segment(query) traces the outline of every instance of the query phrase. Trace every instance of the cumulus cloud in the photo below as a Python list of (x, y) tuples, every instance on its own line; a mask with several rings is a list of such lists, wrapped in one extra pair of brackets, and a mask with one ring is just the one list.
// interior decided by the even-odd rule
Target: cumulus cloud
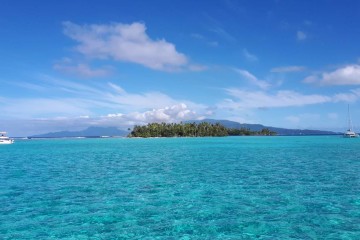
[(257, 86), (262, 89), (266, 89), (270, 87), (270, 84), (265, 81), (260, 80), (252, 74), (246, 70), (242, 69), (234, 68), (234, 71), (241, 75), (244, 78), (253, 84)]
[(279, 67), (273, 68), (272, 67), (271, 72), (276, 73), (282, 73), (293, 72), (297, 72), (304, 71), (305, 69), (305, 67), (301, 66), (282, 66), (284, 67)]
[(196, 111), (189, 109), (187, 105), (183, 103), (181, 103), (172, 106), (158, 109), (153, 109), (149, 111), (141, 112), (132, 112), (128, 114), (124, 114), (120, 113), (118, 114), (109, 114), (105, 117), (110, 118), (116, 118), (120, 120), (124, 120), (128, 122), (132, 122), (138, 124), (144, 124), (154, 122), (179, 122), (185, 120), (196, 119), (203, 118), (203, 116), (197, 114)]
[(304, 80), (305, 83), (318, 83), (322, 85), (360, 85), (360, 65), (358, 64), (354, 64), (352, 65), (348, 65), (337, 69), (331, 72), (324, 72), (319, 74), (315, 74), (307, 77)]
[(137, 22), (130, 24), (113, 23), (108, 25), (102, 24), (82, 25), (78, 25), (71, 22), (63, 22), (64, 33), (78, 43), (75, 49), (87, 57), (99, 59), (111, 59), (118, 61), (137, 63), (152, 69), (168, 71), (177, 70), (187, 65), (188, 61), (187, 57), (182, 53), (178, 52), (174, 44), (170, 43), (163, 39), (158, 40), (154, 40), (149, 37), (146, 32), (146, 26), (142, 23)]
[[(57, 96), (45, 98), (0, 98), (0, 110), (5, 117), (1, 119), (0, 124), (6, 121), (8, 131), (22, 133), (20, 132), (31, 134), (39, 133), (37, 126), (40, 124), (47, 125), (41, 132), (54, 131), (69, 129), (76, 129), (94, 125), (107, 126), (130, 127), (135, 124), (144, 124), (150, 122), (176, 122), (189, 119), (199, 119), (214, 113), (208, 111), (208, 106), (181, 99), (175, 99), (166, 94), (159, 92), (154, 92), (134, 93), (128, 92), (120, 86), (113, 83), (105, 83), (91, 82), (86, 85), (45, 76), (40, 90), (49, 93), (55, 92)], [(10, 119), (22, 122), (25, 124), (12, 124)]]
[(86, 116), (59, 117), (45, 118), (19, 119), (11, 120), (1, 119), (0, 124), (5, 127), (12, 136), (27, 136), (41, 133), (57, 131), (62, 131), (67, 129), (78, 130), (84, 129), (90, 126), (108, 126), (117, 127), (124, 130), (128, 128), (131, 128), (135, 125), (141, 125), (153, 122), (165, 122), (169, 123), (174, 122), (178, 122), (186, 120), (191, 120), (202, 119), (208, 115), (201, 113), (197, 113), (195, 110), (191, 109), (184, 103), (180, 103), (172, 106), (140, 112), (140, 111), (125, 113), (108, 114), (103, 116), (97, 116), (93, 117), (85, 115)]

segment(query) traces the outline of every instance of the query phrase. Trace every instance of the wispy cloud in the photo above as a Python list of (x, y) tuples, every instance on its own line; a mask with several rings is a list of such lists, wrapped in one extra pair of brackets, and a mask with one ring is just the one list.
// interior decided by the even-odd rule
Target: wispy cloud
[[(0, 110), (4, 117), (0, 120), (0, 124), (16, 135), (27, 135), (47, 131), (52, 131), (70, 129), (79, 129), (93, 125), (127, 127), (131, 127), (135, 124), (145, 124), (151, 122), (177, 122), (192, 119), (200, 119), (213, 114), (213, 112), (209, 112), (208, 106), (182, 99), (176, 99), (164, 93), (158, 92), (131, 93), (114, 83), (91, 82), (86, 85), (82, 84), (45, 76), (39, 84), (38, 88), (34, 85), (38, 91), (50, 93), (52, 92), (56, 93), (54, 97), (10, 98), (0, 98)], [(15, 125), (8, 119), (17, 120)], [(43, 128), (38, 127), (43, 124)], [(24, 88), (28, 88), (25, 84)]]
[(241, 75), (241, 76), (247, 80), (251, 83), (257, 86), (262, 89), (266, 89), (270, 87), (270, 84), (268, 82), (260, 80), (252, 74), (246, 70), (242, 69), (234, 68), (234, 71)]
[(306, 39), (307, 39), (307, 34), (305, 32), (298, 30), (296, 34), (297, 40), (302, 41)]
[(190, 34), (191, 37), (195, 39), (202, 40), (207, 39), (201, 34), (197, 33), (194, 33)]
[(219, 43), (217, 41), (209, 40), (208, 38), (201, 34), (195, 33), (194, 33), (190, 35), (193, 39), (199, 40), (210, 46), (215, 47), (219, 46)]
[(94, 69), (89, 66), (90, 65), (84, 64), (70, 65), (68, 64), (58, 63), (53, 66), (55, 70), (69, 74), (74, 75), (81, 77), (89, 78), (100, 77), (104, 77), (108, 76), (112, 74), (112, 68), (110, 67), (94, 68)]
[(302, 66), (283, 66), (281, 67), (272, 68), (271, 71), (271, 72), (275, 73), (279, 73), (296, 72), (300, 72), (305, 70), (306, 68)]
[(270, 108), (279, 107), (302, 106), (312, 104), (316, 104), (323, 103), (331, 101), (331, 98), (327, 96), (314, 94), (315, 95), (305, 95), (294, 91), (286, 90), (279, 91), (274, 94), (270, 94), (266, 92), (262, 91), (248, 91), (234, 88), (230, 88), (225, 91), (234, 99), (229, 99), (222, 103), (222, 107), (225, 107), (227, 105), (233, 108)]
[(162, 108), (145, 111), (137, 111), (126, 113), (114, 113), (101, 116), (87, 116), (89, 115), (79, 116), (56, 117), (48, 118), (19, 118), (10, 120), (0, 119), (0, 124), (7, 129), (11, 136), (28, 136), (36, 134), (57, 131), (70, 130), (79, 130), (84, 129), (90, 126), (106, 126), (117, 127), (124, 130), (128, 128), (131, 128), (135, 125), (141, 125), (153, 122), (178, 122), (188, 120), (199, 120), (209, 116), (207, 113), (196, 112), (195, 110), (190, 108), (185, 103), (180, 103), (178, 104)]
[(307, 26), (309, 26), (313, 25), (313, 22), (309, 20), (304, 20), (303, 24)]
[(64, 98), (60, 99), (42, 98), (19, 98), (15, 99), (7, 98), (5, 103), (0, 106), (1, 112), (8, 118), (33, 118), (45, 116), (47, 117), (64, 116), (69, 116), (86, 115), (92, 112), (88, 109), (89, 101), (88, 103), (84, 100), (80, 100), (76, 98)]
[(360, 96), (360, 89), (353, 89), (348, 92), (344, 93), (338, 93), (333, 96), (333, 101), (336, 102), (354, 102), (358, 100)]
[(189, 65), (188, 68), (190, 71), (199, 72), (204, 71), (208, 69), (208, 67), (204, 65)]
[(233, 109), (270, 108), (295, 107), (318, 104), (336, 102), (352, 102), (358, 100), (360, 97), (360, 89), (354, 89), (348, 92), (342, 93), (338, 93), (330, 96), (319, 94), (305, 94), (298, 92), (290, 90), (281, 90), (273, 93), (269, 93), (264, 91), (249, 91), (241, 89), (235, 88), (229, 88), (225, 90), (230, 97), (218, 104), (219, 108)]
[(138, 111), (147, 111), (150, 109), (160, 109), (177, 105), (181, 103), (186, 105), (190, 110), (206, 112), (207, 106), (182, 99), (175, 99), (161, 92), (130, 93), (114, 83), (96, 83), (86, 85), (50, 77), (45, 75), (42, 82), (38, 84), (40, 90), (50, 93), (54, 92), (59, 97), (37, 98), (16, 98), (18, 99), (4, 98), (4, 104), (0, 104), (0, 111), (6, 116), (17, 118), (45, 118), (59, 116), (97, 115), (100, 115), (94, 113), (108, 113), (120, 111), (123, 113)]
[(252, 62), (257, 61), (258, 61), (258, 57), (255, 55), (251, 53), (245, 48), (244, 50), (243, 48), (243, 55), (247, 60)]
[(218, 26), (217, 27), (211, 28), (210, 31), (213, 32), (223, 38), (227, 40), (228, 41), (232, 42), (236, 42), (236, 38), (233, 36), (223, 28)]
[(304, 80), (305, 83), (317, 83), (323, 85), (360, 85), (360, 65), (356, 64), (352, 64), (354, 65), (349, 65), (342, 67), (330, 72), (325, 72), (318, 74), (314, 74), (307, 77)]
[(106, 25), (104, 24), (80, 25), (70, 22), (63, 22), (64, 33), (79, 44), (74, 49), (88, 58), (103, 59), (112, 59), (116, 61), (120, 61), (136, 63), (155, 70), (171, 71), (180, 69), (188, 64), (188, 59), (184, 54), (177, 51), (175, 45), (163, 39), (159, 40), (152, 40), (147, 34), (145, 24), (137, 22), (130, 24), (114, 23)]

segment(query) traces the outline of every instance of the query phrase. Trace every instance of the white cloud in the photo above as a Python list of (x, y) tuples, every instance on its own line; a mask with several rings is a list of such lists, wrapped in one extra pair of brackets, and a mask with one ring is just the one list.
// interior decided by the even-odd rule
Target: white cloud
[[(191, 119), (198, 119), (213, 114), (208, 111), (208, 106), (181, 99), (175, 99), (163, 93), (159, 92), (130, 93), (121, 87), (113, 83), (103, 83), (93, 82), (86, 85), (53, 78), (45, 76), (42, 80), (41, 90), (50, 93), (56, 93), (56, 96), (62, 95), (61, 97), (13, 98), (0, 98), (0, 110), (3, 116), (0, 122), (9, 131), (17, 135), (29, 135), (42, 132), (84, 128), (93, 125), (127, 127), (136, 124), (143, 124), (154, 121), (159, 122), (173, 122)], [(19, 122), (13, 124), (10, 119)], [(39, 125), (44, 124), (43, 130)]]
[(82, 100), (71, 98), (54, 99), (46, 98), (39, 98), (23, 99), (25, 98), (12, 99), (8, 98), (5, 103), (0, 106), (1, 113), (8, 118), (34, 118), (44, 116), (52, 117), (66, 115), (70, 115), (75, 116), (79, 114), (84, 115), (90, 114), (91, 112), (87, 107), (88, 103)]
[(360, 96), (360, 89), (352, 89), (354, 90), (350, 90), (350, 92), (346, 93), (338, 93), (334, 95), (333, 100), (335, 102), (354, 102), (358, 100)]
[(201, 34), (195, 33), (194, 33), (190, 35), (192, 38), (200, 41), (204, 42), (210, 46), (215, 47), (219, 46), (219, 43), (216, 41), (212, 41), (208, 39), (208, 38)]
[(241, 75), (243, 77), (247, 80), (251, 82), (253, 84), (257, 86), (262, 89), (266, 89), (270, 87), (270, 84), (268, 82), (257, 79), (255, 76), (246, 70), (234, 68), (234, 71)]
[(315, 83), (319, 81), (319, 79), (316, 75), (312, 75), (307, 77), (302, 81), (305, 83)]
[(258, 59), (258, 57), (256, 55), (252, 54), (245, 48), (244, 50), (243, 48), (243, 54), (245, 58), (249, 61), (254, 62), (252, 61), (257, 61)]
[(323, 73), (321, 83), (327, 85), (359, 85), (360, 83), (360, 65), (351, 65), (340, 68), (332, 72), (328, 73)]
[(307, 37), (306, 33), (302, 31), (299, 30), (299, 32), (298, 30), (296, 34), (297, 40), (302, 41), (306, 39)]
[(220, 44), (216, 41), (212, 41), (208, 42), (209, 45), (213, 47), (218, 47), (219, 45)]
[(64, 73), (73, 74), (82, 77), (90, 78), (97, 77), (103, 77), (108, 76), (112, 74), (111, 68), (107, 67), (99, 68), (95, 69), (89, 68), (91, 67), (86, 64), (68, 65), (66, 64), (58, 63), (54, 65), (54, 69)]
[(318, 83), (324, 85), (360, 85), (360, 65), (356, 64), (352, 64), (354, 65), (348, 65), (337, 69), (331, 72), (324, 72), (320, 74), (316, 74), (309, 76), (303, 80), (303, 82), (308, 83)]
[(153, 109), (149, 111), (141, 112), (132, 112), (128, 114), (110, 114), (105, 117), (110, 118), (116, 118), (123, 121), (132, 122), (136, 124), (144, 124), (152, 122), (179, 122), (185, 120), (204, 118), (202, 115), (198, 115), (195, 111), (188, 108), (186, 104), (181, 103), (172, 106), (158, 109)]
[(232, 110), (251, 109), (271, 108), (292, 107), (304, 106), (309, 105), (327, 103), (348, 102), (352, 102), (357, 101), (360, 97), (360, 89), (353, 89), (348, 92), (344, 93), (338, 93), (330, 96), (318, 94), (304, 94), (294, 91), (288, 90), (284, 90), (278, 91), (272, 94), (264, 91), (249, 91), (241, 89), (233, 88), (225, 89), (226, 93), (231, 97), (225, 99), (217, 105), (219, 108)]
[(304, 71), (305, 69), (305, 67), (301, 66), (285, 66), (281, 67), (278, 67), (271, 69), (271, 72), (276, 73), (280, 73), (293, 72), (297, 72)]
[(223, 28), (221, 27), (215, 27), (209, 30), (215, 33), (228, 41), (232, 42), (236, 42), (236, 38), (233, 36)]
[(117, 127), (124, 130), (128, 128), (131, 128), (135, 125), (141, 125), (153, 122), (178, 122), (186, 120), (201, 119), (208, 115), (201, 113), (197, 113), (195, 110), (191, 109), (184, 103), (180, 103), (172, 106), (158, 109), (153, 109), (149, 111), (124, 113), (108, 114), (104, 116), (93, 117), (87, 116), (59, 117), (30, 119), (24, 118), (12, 120), (0, 119), (0, 124), (7, 129), (8, 132), (13, 136), (27, 136), (42, 133), (67, 130), (79, 130), (84, 129), (90, 126), (108, 126)]
[(203, 65), (189, 65), (188, 69), (191, 71), (198, 72), (204, 71), (208, 69), (208, 67)]
[(219, 107), (226, 108), (268, 108), (281, 107), (300, 106), (323, 103), (331, 101), (331, 97), (320, 95), (312, 94), (314, 95), (306, 95), (293, 91), (284, 90), (276, 92), (275, 94), (270, 94), (263, 91), (247, 91), (235, 88), (225, 89), (229, 95), (236, 100), (228, 99), (219, 105)]
[(114, 23), (107, 25), (78, 25), (71, 22), (64, 22), (64, 33), (71, 38), (77, 41), (79, 44), (75, 49), (87, 57), (99, 59), (112, 59), (118, 61), (137, 63), (152, 69), (170, 71), (179, 69), (187, 65), (188, 59), (184, 54), (177, 52), (174, 44), (170, 43), (163, 39), (159, 40), (152, 40), (147, 34), (145, 24), (136, 22), (131, 24)]
[(202, 40), (206, 39), (202, 34), (194, 33), (190, 34), (191, 37), (195, 39)]

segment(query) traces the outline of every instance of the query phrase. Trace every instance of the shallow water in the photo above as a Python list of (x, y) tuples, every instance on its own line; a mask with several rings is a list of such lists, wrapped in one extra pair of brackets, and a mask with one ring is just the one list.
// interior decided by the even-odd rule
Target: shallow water
[(320, 137), (248, 137), (192, 138), (124, 139), (93, 139), (19, 140), (14, 145), (0, 146), (0, 239), (360, 239), (360, 139), (344, 139), (338, 136)]

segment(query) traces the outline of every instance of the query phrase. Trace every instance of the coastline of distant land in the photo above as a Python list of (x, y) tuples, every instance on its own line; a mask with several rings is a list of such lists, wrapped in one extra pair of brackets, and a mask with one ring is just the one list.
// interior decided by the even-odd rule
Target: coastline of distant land
[[(188, 123), (195, 124), (205, 123), (214, 124), (218, 123), (228, 129), (241, 130), (248, 130), (252, 132), (258, 132), (266, 129), (270, 132), (275, 132), (277, 136), (299, 136), (334, 135), (338, 135), (343, 134), (338, 132), (317, 130), (307, 129), (290, 129), (273, 127), (269, 126), (265, 126), (260, 124), (254, 124), (240, 123), (233, 121), (225, 120), (206, 119), (202, 120), (195, 120), (183, 121), (184, 124)], [(131, 131), (129, 130), (121, 130), (116, 127), (108, 127), (92, 126), (80, 131), (69, 131), (51, 132), (47, 133), (28, 136), (28, 138), (96, 138), (119, 137), (124, 137), (128, 136)], [(241, 135), (239, 134), (233, 134), (234, 135)], [(231, 136), (232, 134), (228, 134)]]

